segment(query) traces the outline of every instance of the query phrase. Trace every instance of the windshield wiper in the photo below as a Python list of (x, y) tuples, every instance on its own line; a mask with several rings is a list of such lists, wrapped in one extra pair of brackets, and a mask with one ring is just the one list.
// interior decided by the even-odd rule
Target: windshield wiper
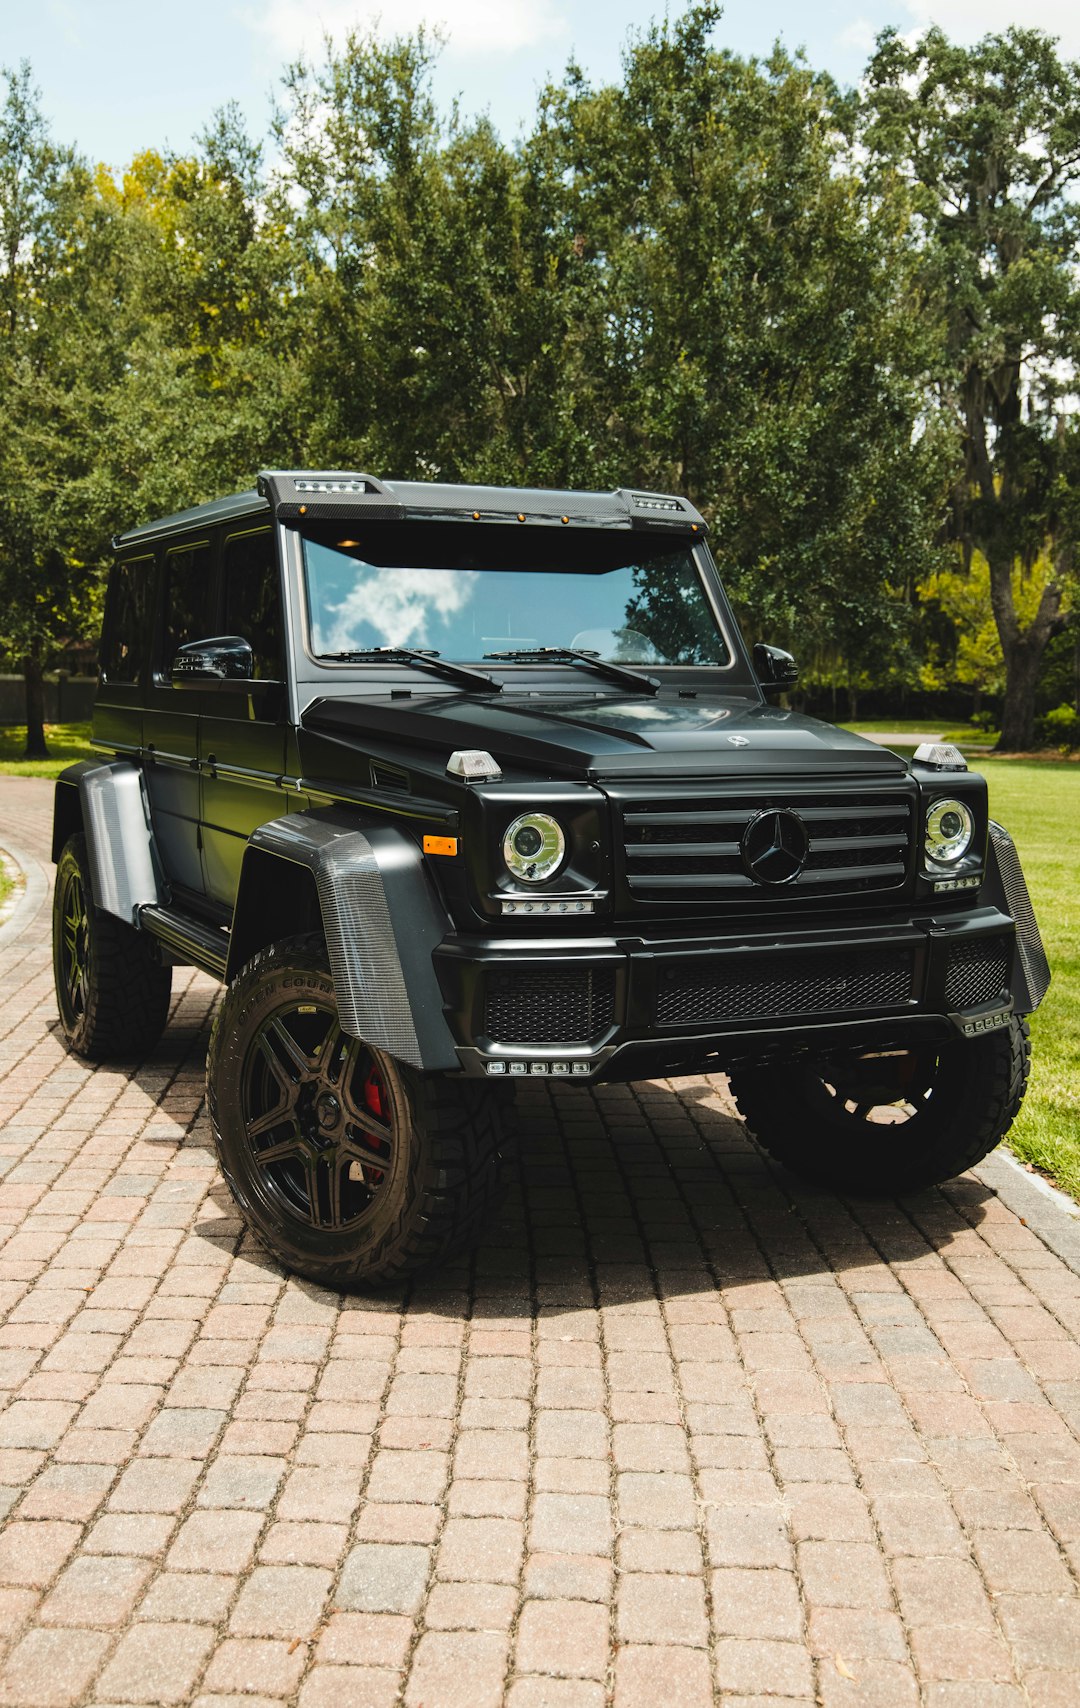
[(344, 662), (404, 663), (413, 665), (460, 685), (490, 693), (501, 693), (503, 685), (488, 674), (442, 659), (437, 651), (392, 647), (377, 647), (316, 655), (321, 658)]
[(646, 689), (655, 695), (662, 685), (659, 679), (602, 659), (594, 653), (566, 647), (540, 647), (528, 649), (516, 649), (484, 654), (485, 659), (496, 661), (528, 662), (532, 661), (569, 662), (590, 668), (614, 682)]

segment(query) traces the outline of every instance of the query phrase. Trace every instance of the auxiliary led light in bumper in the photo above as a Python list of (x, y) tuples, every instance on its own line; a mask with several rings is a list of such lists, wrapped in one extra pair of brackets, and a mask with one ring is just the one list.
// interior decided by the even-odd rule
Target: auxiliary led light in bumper
[(596, 1064), (586, 1061), (510, 1059), (506, 1060), (489, 1061), (484, 1065), (487, 1075), (516, 1077), (531, 1076), (571, 1077), (586, 1076), (592, 1073)]

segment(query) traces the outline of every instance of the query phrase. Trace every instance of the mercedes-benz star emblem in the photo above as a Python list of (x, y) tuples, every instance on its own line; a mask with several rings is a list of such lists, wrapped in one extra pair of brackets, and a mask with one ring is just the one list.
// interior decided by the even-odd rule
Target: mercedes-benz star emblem
[(797, 813), (790, 809), (767, 809), (758, 813), (748, 824), (741, 839), (741, 854), (745, 870), (758, 883), (776, 885), (791, 882), (803, 870), (810, 850), (810, 839), (804, 823)]

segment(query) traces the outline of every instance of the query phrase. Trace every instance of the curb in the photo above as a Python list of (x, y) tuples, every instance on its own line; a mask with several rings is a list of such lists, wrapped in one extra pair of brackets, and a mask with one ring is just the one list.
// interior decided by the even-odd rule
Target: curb
[(43, 906), (47, 904), (50, 890), (50, 879), (46, 868), (37, 857), (7, 842), (0, 851), (16, 869), (16, 882), (22, 880), (21, 893), (16, 893), (10, 911), (0, 921), (0, 948), (18, 940), (37, 918)]
[(1080, 1276), (1080, 1207), (1069, 1197), (1037, 1174), (1029, 1172), (1003, 1145), (971, 1172), (993, 1190), (1002, 1203), (1020, 1219), (1057, 1256), (1076, 1274)]

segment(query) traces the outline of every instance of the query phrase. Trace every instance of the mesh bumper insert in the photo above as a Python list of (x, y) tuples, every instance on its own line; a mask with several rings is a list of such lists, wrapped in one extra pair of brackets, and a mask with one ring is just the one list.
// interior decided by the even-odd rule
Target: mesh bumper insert
[(730, 969), (673, 967), (661, 976), (657, 999), (657, 1024), (661, 1026), (692, 1026), (732, 1020), (751, 1020), (904, 1005), (912, 996), (913, 952), (904, 949), (862, 954), (827, 954), (810, 960), (784, 956), (754, 958)]
[(505, 1044), (566, 1044), (591, 1042), (611, 1025), (614, 1006), (615, 967), (586, 965), (577, 968), (521, 969), (491, 975), (486, 993), (485, 1031), (492, 1041)]

